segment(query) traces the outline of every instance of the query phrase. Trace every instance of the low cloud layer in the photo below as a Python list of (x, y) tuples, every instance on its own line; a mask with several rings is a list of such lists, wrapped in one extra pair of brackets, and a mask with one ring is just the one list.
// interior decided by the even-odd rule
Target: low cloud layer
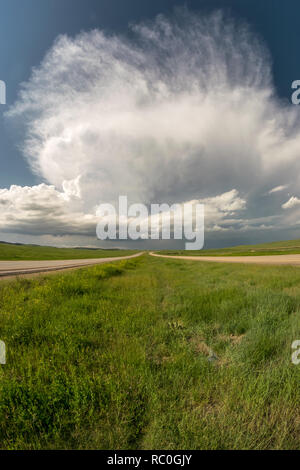
[(272, 81), (271, 60), (265, 47), (245, 25), (237, 24), (219, 12), (207, 16), (195, 15), (182, 8), (171, 19), (160, 16), (152, 23), (134, 25), (129, 38), (108, 35), (98, 30), (83, 33), (74, 38), (60, 36), (38, 68), (34, 69), (31, 78), (23, 87), (18, 100), (8, 113), (8, 118), (24, 128), (23, 152), (32, 169), (46, 184), (31, 188), (13, 188), (1, 191), (0, 215), (3, 224), (8, 230), (22, 232), (29, 220), (33, 233), (88, 233), (93, 224), (98, 204), (105, 202), (116, 203), (120, 195), (127, 195), (130, 202), (157, 203), (161, 202), (172, 203), (199, 200), (206, 202), (207, 231), (263, 230), (297, 226), (299, 205), (295, 202), (300, 194), (300, 153), (299, 108), (278, 100)]
[[(11, 186), (10, 189), (0, 189), (0, 218), (1, 232), (14, 233), (36, 236), (48, 235), (59, 236), (67, 235), (82, 236), (94, 236), (96, 225), (100, 218), (95, 214), (86, 214), (81, 210), (82, 200), (72, 185), (67, 185), (67, 190), (60, 192), (53, 186), (42, 184), (32, 187)], [(227, 193), (210, 198), (185, 202), (194, 204), (196, 203), (205, 204), (206, 212), (206, 225), (208, 230), (214, 230), (217, 223), (230, 224), (232, 216), (245, 208), (245, 201), (239, 198), (237, 191), (233, 190)]]
[(68, 192), (60, 192), (56, 190), (54, 186), (50, 186), (45, 184), (41, 184), (36, 186), (30, 187), (11, 186), (10, 189), (0, 189), (0, 220), (1, 232), (29, 235), (35, 236), (48, 235), (60, 236), (65, 235), (72, 235), (91, 236), (95, 231), (96, 217), (91, 214), (85, 214), (80, 211), (80, 203)]

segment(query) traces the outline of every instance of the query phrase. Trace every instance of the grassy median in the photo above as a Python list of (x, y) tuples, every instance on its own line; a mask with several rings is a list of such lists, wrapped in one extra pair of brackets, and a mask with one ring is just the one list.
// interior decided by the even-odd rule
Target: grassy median
[(0, 283), (0, 339), (5, 341), (7, 348), (7, 364), (0, 366), (0, 448), (5, 449), (149, 449), (299, 449), (300, 417), (300, 367), (291, 363), (291, 342), (300, 338), (300, 269), (295, 267), (273, 267), (204, 263), (157, 258), (146, 255), (139, 258), (48, 276)]

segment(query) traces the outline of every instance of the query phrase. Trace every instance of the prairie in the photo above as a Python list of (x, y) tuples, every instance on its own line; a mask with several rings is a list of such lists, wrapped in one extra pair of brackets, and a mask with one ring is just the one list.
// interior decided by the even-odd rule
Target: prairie
[(0, 447), (5, 449), (299, 449), (300, 419), (300, 367), (291, 363), (291, 343), (300, 337), (300, 270), (295, 267), (274, 267), (221, 264), (154, 258), (145, 254), (139, 258), (31, 279), (4, 281), (0, 284), (0, 339), (6, 343), (8, 363), (0, 366)]
[(168, 255), (202, 256), (257, 256), (270, 255), (293, 254), (300, 254), (300, 240), (288, 240), (286, 241), (281, 241), (250, 245), (241, 245), (217, 249), (207, 249), (188, 251), (190, 250), (165, 250), (157, 253)]
[(20, 245), (0, 242), (0, 260), (60, 260), (85, 259), (124, 256), (134, 254), (135, 250), (98, 249), (76, 248), (60, 248), (48, 246), (30, 245)]

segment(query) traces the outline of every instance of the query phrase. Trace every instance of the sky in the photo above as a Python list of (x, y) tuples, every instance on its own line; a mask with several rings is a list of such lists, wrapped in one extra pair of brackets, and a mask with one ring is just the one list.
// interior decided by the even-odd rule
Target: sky
[(68, 246), (103, 246), (96, 238), (96, 214), (99, 203), (116, 203), (120, 194), (128, 194), (129, 201), (150, 204), (155, 202), (178, 203), (197, 201), (205, 204), (205, 248), (295, 238), (300, 238), (300, 152), (299, 107), (291, 103), (291, 83), (300, 78), (299, 42), (300, 5), (297, 0), (206, 0), (191, 1), (150, 0), (0, 0), (0, 80), (6, 81), (7, 105), (0, 105), (0, 240)]

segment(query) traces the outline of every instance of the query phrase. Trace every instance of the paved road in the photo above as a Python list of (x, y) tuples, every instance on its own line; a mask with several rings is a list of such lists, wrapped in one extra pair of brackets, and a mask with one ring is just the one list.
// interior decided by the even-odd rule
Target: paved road
[(150, 253), (150, 255), (159, 257), (188, 260), (199, 261), (234, 263), (254, 264), (271, 265), (287, 265), (300, 266), (300, 254), (278, 255), (254, 256), (219, 256), (215, 257), (209, 256), (183, 256), (163, 255), (159, 255), (155, 253)]
[(143, 253), (134, 254), (134, 255), (119, 257), (100, 258), (90, 259), (64, 260), (54, 260), (32, 261), (0, 261), (0, 277), (7, 277), (40, 273), (75, 268), (92, 265), (133, 258), (141, 255)]

